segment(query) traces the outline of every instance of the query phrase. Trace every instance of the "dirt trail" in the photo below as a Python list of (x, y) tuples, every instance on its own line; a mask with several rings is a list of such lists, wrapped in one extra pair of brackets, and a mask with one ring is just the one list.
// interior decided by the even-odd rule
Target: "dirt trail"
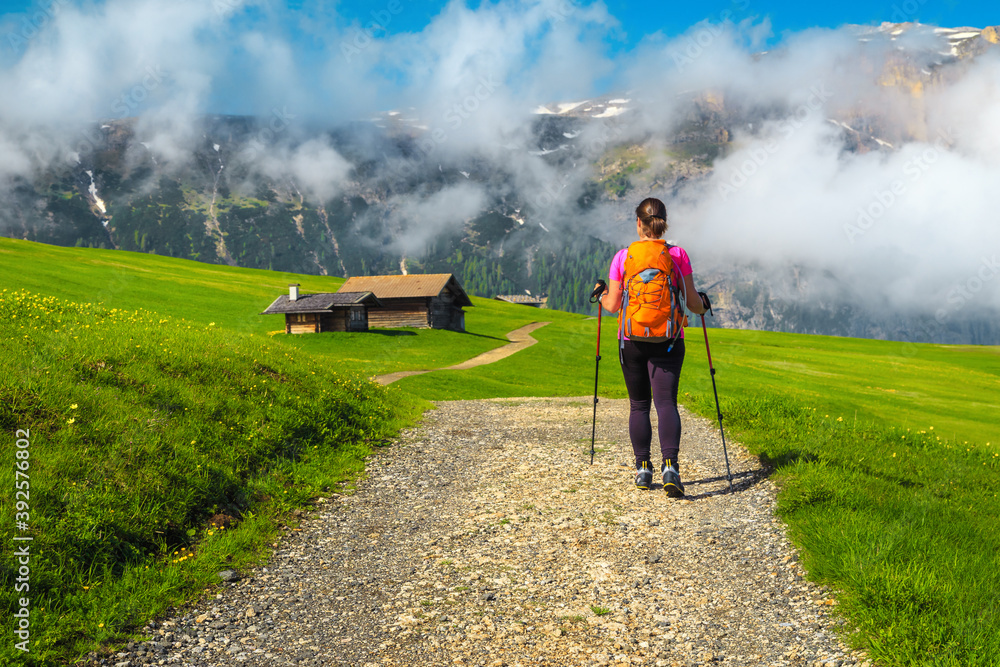
[(681, 472), (689, 495), (680, 501), (667, 497), (659, 483), (650, 491), (635, 490), (627, 428), (628, 400), (600, 400), (597, 416), (597, 456), (590, 466), (591, 397), (551, 399), (530, 398), (440, 402), (420, 423), (374, 454), (353, 495), (330, 495), (281, 539), (269, 561), (184, 612), (145, 628), (152, 641), (131, 645), (105, 664), (123, 667), (170, 664), (179, 667), (349, 667), (634, 667), (870, 667), (871, 663), (839, 642), (834, 599), (829, 591), (807, 581), (783, 526), (774, 516), (775, 487), (758, 461), (735, 442), (729, 448), (736, 489), (729, 493), (718, 432), (713, 422), (682, 412)]
[(511, 343), (505, 346), (486, 352), (459, 364), (439, 369), (434, 369), (414, 371), (403, 371), (374, 377), (375, 381), (383, 385), (387, 385), (405, 377), (424, 374), (438, 370), (463, 370), (496, 362), (531, 346), (538, 342), (530, 334), (536, 330), (550, 323), (548, 322), (536, 322), (509, 332), (506, 336)]

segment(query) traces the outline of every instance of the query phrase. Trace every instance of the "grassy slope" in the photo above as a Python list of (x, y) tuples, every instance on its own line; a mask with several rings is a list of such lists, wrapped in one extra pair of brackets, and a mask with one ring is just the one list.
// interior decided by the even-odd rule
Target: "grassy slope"
[[(229, 565), (242, 566), (268, 541), (283, 513), (361, 472), (369, 443), (391, 435), (401, 424), (413, 422), (415, 402), (397, 391), (333, 371), (324, 358), (295, 354), (265, 337), (236, 333), (210, 325), (197, 325), (152, 312), (105, 308), (6, 289), (0, 291), (0, 426), (10, 437), (20, 431), (27, 436), (20, 448), (4, 447), (9, 462), (0, 469), (0, 485), (24, 489), (19, 508), (12, 494), (0, 494), (0, 602), (6, 627), (18, 605), (15, 593), (14, 513), (31, 528), (17, 533), (32, 536), (29, 590), (32, 627), (31, 655), (19, 655), (11, 643), (0, 645), (0, 661), (47, 665), (79, 654), (98, 642), (114, 640), (150, 616), (216, 582), (215, 573)], [(241, 522), (241, 530), (229, 535), (211, 525), (222, 514)]]
[[(889, 664), (995, 664), (1000, 658), (996, 590), (1000, 589), (995, 516), (995, 460), (1000, 442), (1000, 354), (996, 348), (964, 348), (751, 332), (709, 330), (728, 431), (777, 468), (776, 478), (783, 486), (781, 509), (813, 575), (842, 589), (845, 612), (875, 655)], [(275, 342), (368, 375), (395, 370), (449, 365), (501, 344), (505, 332), (542, 317), (554, 324), (534, 332), (540, 344), (493, 365), (459, 372), (439, 372), (401, 380), (395, 387), (431, 399), (537, 395), (590, 395), (593, 390), (595, 322), (576, 315), (535, 310), (477, 299), (467, 318), (470, 333), (414, 331), (273, 338)], [(0, 288), (33, 285), (41, 291), (79, 297), (96, 293), (112, 303), (158, 307), (184, 317), (229, 328), (263, 332), (281, 326), (256, 314), (291, 282), (302, 282), (304, 291), (334, 290), (339, 280), (234, 269), (126, 253), (85, 252), (0, 240)], [(714, 418), (715, 410), (700, 329), (689, 329), (688, 359), (681, 384), (685, 402), (695, 410)], [(613, 318), (604, 318), (600, 395), (624, 396), (616, 355)], [(93, 285), (111, 283), (103, 292)]]
[(264, 333), (285, 327), (281, 317), (258, 315), (279, 295), (287, 292), (288, 283), (302, 283), (302, 292), (337, 291), (343, 279), (299, 275), (205, 264), (149, 254), (97, 249), (81, 252), (77, 249), (43, 245), (0, 238), (1, 287), (23, 289), (83, 302), (100, 302), (107, 306), (126, 309), (147, 308), (206, 324), (214, 322), (229, 329), (249, 333)]
[[(719, 348), (719, 363), (726, 366), (725, 376), (742, 385), (766, 385), (809, 407), (821, 406), (824, 411), (846, 419), (875, 420), (916, 431), (933, 427), (938, 436), (959, 441), (997, 442), (1000, 438), (1000, 394), (997, 382), (1000, 375), (1000, 347), (964, 347), (755, 332), (710, 331), (711, 342)], [(699, 355), (705, 344), (700, 340)]]
[[(943, 346), (763, 332), (708, 329), (722, 400), (730, 400), (743, 392), (767, 392), (844, 419), (880, 422), (914, 430), (934, 430), (938, 436), (960, 443), (967, 441), (1000, 445), (1000, 348)], [(492, 365), (464, 371), (451, 371), (406, 378), (397, 385), (432, 400), (500, 396), (591, 395), (594, 389), (596, 320), (562, 318), (558, 312), (544, 315), (558, 324), (537, 330), (533, 336), (542, 343)], [(711, 386), (701, 324), (687, 329), (687, 357), (682, 378), (682, 391), (710, 395)], [(604, 316), (599, 380), (601, 396), (620, 397), (625, 395), (617, 358), (615, 318)]]
[[(728, 432), (776, 468), (776, 479), (782, 487), (778, 508), (802, 550), (809, 575), (839, 588), (843, 613), (876, 659), (891, 665), (994, 665), (1000, 663), (1000, 537), (995, 513), (1000, 449), (1000, 349), (953, 347), (751, 332), (710, 331), (712, 349)], [(688, 405), (710, 417), (715, 410), (702, 344), (688, 359), (698, 372), (687, 375)]]
[[(285, 328), (283, 317), (259, 315), (291, 283), (300, 283), (302, 293), (334, 292), (344, 283), (342, 278), (303, 275), (221, 266), (141, 253), (91, 249), (85, 251), (0, 238), (0, 288), (22, 289), (83, 302), (96, 302), (123, 309), (145, 308), (204, 324), (212, 323), (233, 332), (264, 334)], [(324, 334), (317, 336), (274, 337), (276, 342), (309, 352), (336, 356), (339, 369), (372, 375), (401, 370), (414, 370), (455, 364), (507, 342), (504, 333), (535, 320), (531, 313), (512, 315), (488, 300), (475, 298), (476, 307), (468, 312), (475, 321), (474, 333), (464, 334), (442, 331), (420, 332), (419, 338), (410, 330), (387, 331), (375, 336), (360, 334)]]

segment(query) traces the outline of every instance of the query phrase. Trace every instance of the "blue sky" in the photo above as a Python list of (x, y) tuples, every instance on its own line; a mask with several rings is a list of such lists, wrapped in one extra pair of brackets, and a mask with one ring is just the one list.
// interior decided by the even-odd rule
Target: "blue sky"
[[(816, 27), (835, 28), (847, 23), (870, 24), (893, 20), (894, 16), (925, 23), (951, 27), (971, 26), (978, 27), (1000, 24), (1000, 7), (994, 2), (975, 2), (948, 0), (841, 0), (834, 2), (796, 2), (780, 0), (685, 1), (639, 2), (628, 0), (604, 0), (609, 12), (621, 23), (626, 43), (634, 44), (645, 34), (661, 31), (667, 35), (676, 35), (702, 20), (717, 20), (728, 10), (737, 19), (754, 17), (770, 19), (776, 35)], [(397, 19), (398, 30), (419, 31), (448, 3), (432, 0), (407, 0)], [(345, 17), (361, 21), (369, 20), (369, 13), (376, 3), (352, 1), (338, 3), (338, 11)], [(480, 2), (468, 2), (469, 7), (478, 7)]]
[[(700, 21), (729, 25), (734, 35), (730, 41), (747, 51), (764, 50), (812, 28), (834, 29), (845, 24), (874, 24), (909, 20), (950, 27), (1000, 25), (996, 2), (956, 2), (952, 0), (848, 0), (814, 3), (756, 0), (673, 1), (649, 3), (626, 0), (452, 0), (150, 0), (8, 0), (0, 4), (0, 82), (9, 89), (31, 89), (34, 98), (24, 98), (23, 115), (32, 120), (42, 107), (54, 120), (62, 114), (104, 118), (126, 108), (133, 114), (169, 101), (178, 112), (267, 114), (285, 105), (307, 115), (353, 120), (397, 106), (421, 107), (438, 99), (464, 98), (486, 76), (500, 77), (509, 95), (528, 105), (632, 90), (642, 80), (637, 63), (647, 63), (645, 75), (676, 64), (671, 54), (685, 48)], [(363, 35), (376, 19), (385, 25)], [(448, 110), (440, 105), (430, 111), (440, 117)], [(141, 99), (124, 99), (133, 90)]]
[[(677, 35), (701, 20), (717, 20), (728, 11), (735, 18), (769, 18), (776, 35), (816, 27), (835, 28), (846, 23), (870, 24), (903, 19), (950, 27), (970, 26), (977, 27), (1000, 24), (1000, 10), (996, 2), (945, 0), (845, 0), (813, 3), (778, 0), (737, 0), (636, 2), (632, 0), (604, 0), (608, 12), (620, 22), (624, 44), (634, 44), (644, 35), (660, 31), (667, 35)], [(293, 0), (285, 3), (272, 3), (295, 11), (307, 11), (311, 14), (334, 11), (348, 21), (368, 22), (372, 11), (384, 8), (389, 3), (366, 0), (349, 0), (334, 2)], [(402, 10), (394, 18), (392, 28), (397, 31), (420, 32), (443, 10), (447, 3), (441, 0), (400, 0)], [(0, 3), (0, 15), (29, 14), (52, 5), (77, 0), (5, 0)], [(473, 1), (465, 2), (472, 9), (484, 3)]]

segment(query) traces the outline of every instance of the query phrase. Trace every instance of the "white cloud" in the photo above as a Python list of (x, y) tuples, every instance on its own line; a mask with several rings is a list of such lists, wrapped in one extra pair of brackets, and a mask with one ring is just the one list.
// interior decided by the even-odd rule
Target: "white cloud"
[[(735, 148), (706, 179), (686, 183), (671, 204), (671, 233), (703, 264), (756, 260), (777, 266), (802, 265), (833, 274), (860, 299), (876, 290), (897, 302), (932, 312), (953, 288), (977, 276), (984, 256), (1000, 246), (992, 193), (1000, 172), (1000, 57), (984, 56), (967, 69), (920, 88), (892, 85), (894, 73), (912, 78), (932, 61), (938, 38), (926, 34), (908, 44), (931, 53), (910, 67), (893, 62), (896, 44), (875, 39), (862, 47), (851, 30), (815, 30), (784, 36), (777, 50), (762, 56), (756, 53), (772, 28), (766, 21), (701, 23), (675, 39), (651, 34), (636, 48), (611, 55), (608, 44), (621, 29), (600, 1), (581, 5), (563, 0), (499, 0), (470, 7), (454, 0), (420, 32), (406, 33), (391, 19), (370, 34), (371, 21), (351, 25), (319, 1), (296, 13), (262, 0), (248, 12), (239, 0), (112, 0), (88, 4), (68, 1), (14, 56), (0, 60), (0, 176), (27, 174), (66, 157), (85, 141), (83, 128), (100, 119), (137, 116), (136, 133), (162, 161), (182, 165), (201, 140), (203, 114), (241, 111), (269, 117), (278, 108), (300, 119), (273, 144), (259, 141), (245, 157), (267, 176), (292, 179), (310, 199), (324, 200), (342, 191), (353, 165), (325, 139), (310, 138), (310, 126), (366, 119), (390, 109), (404, 109), (425, 125), (426, 169), (473, 155), (506, 175), (544, 222), (611, 237), (609, 220), (621, 221), (626, 235), (634, 201), (604, 206), (583, 221), (567, 214), (586, 180), (596, 177), (586, 163), (557, 169), (531, 152), (531, 111), (540, 104), (586, 99), (609, 77), (615, 81), (613, 93), (627, 94), (637, 112), (605, 125), (591, 125), (579, 138), (595, 157), (622, 141), (656, 142), (688, 118), (690, 99), (711, 92), (716, 117), (734, 136)], [(464, 185), (390, 201), (393, 214), (407, 230), (397, 247), (418, 254), (434, 235), (473, 216), (512, 183), (484, 186)], [(844, 129), (828, 122), (833, 117), (891, 144), (893, 149), (868, 153), (844, 151)], [(981, 302), (1000, 306), (1000, 277), (979, 291)], [(417, 9), (388, 1), (372, 7), (392, 18)], [(732, 126), (741, 113), (758, 118), (754, 128)], [(951, 139), (935, 146), (942, 131)]]
[(308, 140), (294, 147), (284, 143), (276, 147), (269, 147), (258, 143), (248, 147), (248, 152), (241, 157), (252, 162), (251, 166), (267, 177), (281, 181), (289, 179), (300, 192), (315, 205), (322, 205), (341, 192), (354, 166), (331, 146), (327, 138), (323, 137)]
[(454, 229), (481, 213), (486, 202), (486, 196), (480, 187), (465, 183), (446, 188), (425, 197), (410, 196), (393, 198), (389, 203), (389, 222), (392, 227), (399, 229), (398, 235), (393, 242), (393, 246), (396, 251), (412, 256), (421, 256), (432, 241), (443, 232)]

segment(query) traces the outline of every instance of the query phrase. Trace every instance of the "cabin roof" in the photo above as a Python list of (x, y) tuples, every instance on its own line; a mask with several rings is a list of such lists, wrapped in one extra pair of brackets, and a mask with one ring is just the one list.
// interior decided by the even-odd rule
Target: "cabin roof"
[(350, 278), (341, 286), (341, 291), (351, 291), (364, 290), (371, 291), (378, 299), (390, 299), (424, 297), (438, 297), (446, 287), (453, 293), (459, 306), (473, 306), (472, 302), (453, 274), (430, 274), (375, 276), (359, 276)]
[(494, 300), (504, 301), (509, 303), (524, 304), (545, 304), (548, 298), (535, 296), (514, 294), (516, 295), (495, 295)]
[(262, 314), (278, 314), (328, 312), (337, 307), (347, 307), (355, 305), (365, 305), (369, 307), (380, 307), (384, 304), (370, 291), (339, 292), (333, 293), (322, 293), (306, 295), (300, 295), (297, 300), (291, 302), (287, 294), (279, 296)]

